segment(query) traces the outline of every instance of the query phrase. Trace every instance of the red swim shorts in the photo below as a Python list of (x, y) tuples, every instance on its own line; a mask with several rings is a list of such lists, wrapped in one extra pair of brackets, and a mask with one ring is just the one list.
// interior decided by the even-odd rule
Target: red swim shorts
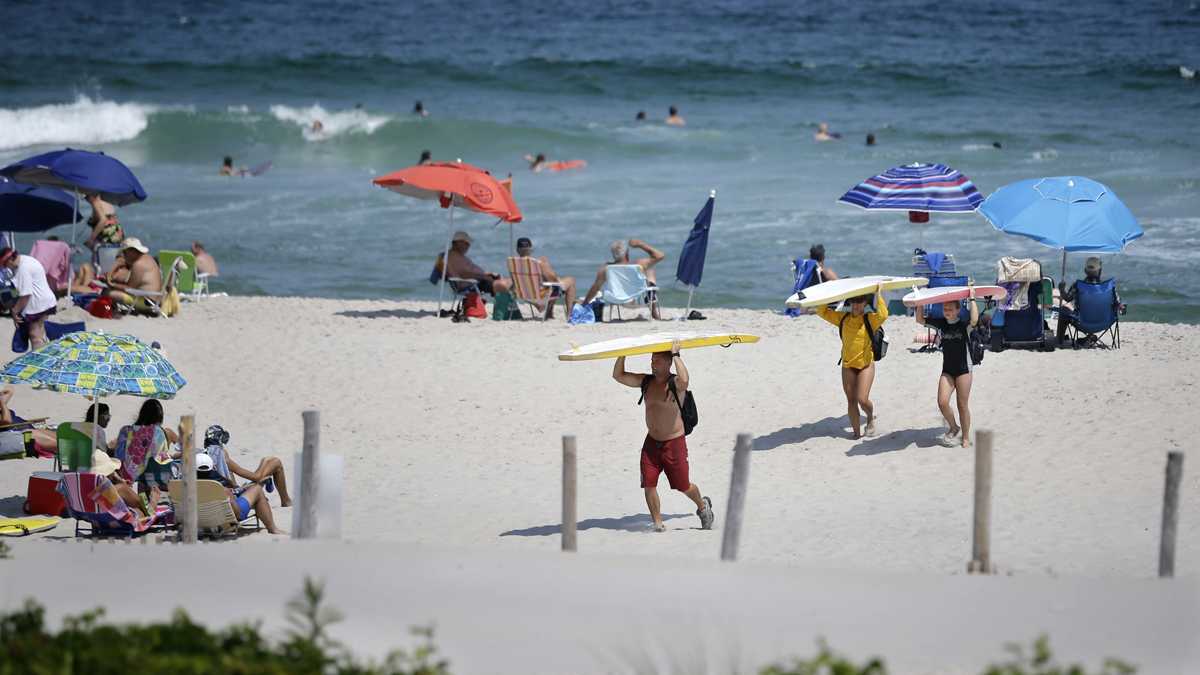
[(641, 471), (641, 487), (657, 487), (660, 473), (665, 472), (671, 488), (680, 491), (685, 491), (690, 487), (688, 457), (688, 451), (684, 435), (667, 441), (657, 441), (648, 435), (643, 444), (640, 463)]

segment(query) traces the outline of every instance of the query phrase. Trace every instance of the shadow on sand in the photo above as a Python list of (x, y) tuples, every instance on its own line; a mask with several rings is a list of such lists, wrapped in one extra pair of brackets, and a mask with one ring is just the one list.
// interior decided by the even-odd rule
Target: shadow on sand
[[(577, 523), (577, 530), (600, 529), (633, 532), (649, 531), (653, 521), (649, 514), (635, 514), (617, 518), (599, 518), (582, 520)], [(549, 536), (561, 534), (561, 524), (553, 524), (503, 532), (498, 536)], [(663, 514), (664, 521), (692, 516), (695, 514)]]
[(343, 316), (351, 318), (368, 318), (372, 319), (385, 318), (400, 318), (405, 319), (431, 317), (435, 317), (438, 312), (430, 310), (388, 309), (386, 310), (346, 310), (334, 313), (338, 316)]
[(752, 449), (756, 451), (763, 451), (772, 450), (785, 445), (798, 444), (811, 439), (824, 437), (841, 438), (848, 438), (846, 429), (849, 425), (849, 420), (847, 416), (827, 417), (819, 421), (805, 424), (800, 426), (780, 429), (764, 436), (756, 437), (753, 441)]
[(912, 446), (919, 448), (940, 447), (939, 437), (946, 431), (942, 426), (919, 429), (913, 429), (891, 432), (887, 434), (864, 440), (846, 452), (846, 456), (868, 456), (902, 450)]

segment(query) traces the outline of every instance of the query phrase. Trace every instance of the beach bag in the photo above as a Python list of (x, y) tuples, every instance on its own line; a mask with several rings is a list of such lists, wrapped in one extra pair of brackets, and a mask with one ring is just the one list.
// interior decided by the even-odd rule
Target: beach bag
[[(673, 373), (668, 379), (668, 387), (679, 408), (685, 431), (685, 436), (691, 434), (694, 428), (698, 423), (698, 412), (693, 394), (690, 389), (685, 393), (684, 400), (680, 401), (674, 382), (676, 377)], [(641, 387), (641, 395), (638, 401), (638, 405), (642, 404), (646, 391), (654, 375), (644, 375)]]
[(514, 300), (511, 294), (507, 292), (500, 292), (495, 295), (492, 314), (492, 319), (497, 321), (521, 319), (520, 309)]
[(969, 355), (971, 360), (971, 364), (976, 366), (981, 364), (990, 341), (990, 331), (984, 324), (979, 324), (976, 328), (969, 331), (968, 336)]
[(570, 317), (568, 319), (568, 324), (575, 325), (592, 324), (596, 323), (595, 313), (590, 306), (579, 304), (575, 304), (572, 308)]
[(112, 298), (106, 296), (102, 296), (89, 303), (86, 309), (88, 313), (98, 318), (112, 319), (114, 315), (115, 307)]
[(462, 303), (465, 316), (472, 318), (487, 318), (487, 314), (485, 304), (483, 298), (478, 292), (472, 291), (465, 295)]
[[(864, 327), (867, 331), (869, 335), (874, 361), (880, 361), (886, 356), (889, 344), (883, 329), (882, 325), (872, 331), (869, 326), (869, 322), (868, 315), (864, 314)], [(842, 330), (845, 322), (851, 314), (847, 313), (841, 320), (839, 327), (839, 338), (841, 338)], [(842, 360), (839, 357), (839, 366)]]
[(181, 307), (181, 303), (178, 290), (172, 286), (164, 296), (160, 304), (161, 311), (164, 316), (171, 317), (177, 314)]

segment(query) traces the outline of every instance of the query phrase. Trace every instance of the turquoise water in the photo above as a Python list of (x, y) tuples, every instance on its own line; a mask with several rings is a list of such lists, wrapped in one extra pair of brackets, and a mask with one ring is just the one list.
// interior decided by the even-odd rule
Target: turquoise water
[[(693, 217), (712, 188), (719, 194), (700, 305), (778, 307), (791, 288), (788, 260), (821, 241), (841, 274), (905, 272), (914, 246), (953, 252), (962, 268), (987, 281), (1000, 255), (1036, 256), (1057, 279), (1061, 254), (996, 232), (979, 215), (936, 216), (921, 231), (899, 214), (867, 213), (834, 202), (851, 185), (890, 166), (915, 161), (945, 162), (966, 173), (985, 194), (1011, 181), (1042, 175), (1084, 174), (1106, 183), (1132, 208), (1147, 233), (1123, 254), (1105, 257), (1106, 271), (1118, 276), (1132, 319), (1200, 322), (1200, 139), (1200, 83), (1179, 67), (1200, 68), (1200, 8), (1195, 1), (1053, 7), (1034, 2), (980, 3), (952, 11), (903, 2), (795, 7), (787, 3), (721, 3), (680, 11), (670, 4), (570, 2), (552, 5), (467, 2), (441, 7), (371, 2), (298, 7), (290, 3), (0, 4), (0, 162), (65, 145), (103, 150), (131, 164), (151, 198), (121, 210), (126, 229), (156, 248), (178, 248), (201, 238), (222, 264), (221, 289), (236, 293), (367, 298), (432, 298), (437, 291), (424, 280), (446, 233), (446, 211), (372, 186), (372, 177), (412, 164), (422, 149), (515, 176), (515, 192), (527, 220), (515, 227), (567, 274), (589, 276), (615, 238), (642, 237), (669, 253), (659, 278), (668, 279)], [(461, 215), (457, 223), (477, 237), (472, 257), (493, 270), (503, 265), (509, 230), (480, 215)], [(523, 153), (589, 161), (585, 171), (535, 175), (524, 169)], [(273, 170), (255, 179), (220, 179), (215, 170), (226, 153), (245, 166), (272, 159)], [(840, 142), (816, 144), (811, 135), (821, 120), (846, 136)], [(688, 118), (682, 130), (660, 124), (672, 103)], [(419, 98), (433, 114), (419, 119), (409, 112)], [(323, 120), (324, 134), (306, 132), (313, 118)], [(1077, 272), (1085, 255), (1072, 254), (1067, 270)], [(634, 123), (636, 111), (646, 110), (651, 122)]]

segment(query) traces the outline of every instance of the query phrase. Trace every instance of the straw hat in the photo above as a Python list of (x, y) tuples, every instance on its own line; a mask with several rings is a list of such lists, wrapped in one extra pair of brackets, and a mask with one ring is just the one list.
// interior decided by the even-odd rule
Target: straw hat
[(120, 460), (110, 457), (103, 449), (96, 448), (93, 452), (91, 464), (91, 472), (103, 476), (109, 476), (121, 468), (121, 464)]

